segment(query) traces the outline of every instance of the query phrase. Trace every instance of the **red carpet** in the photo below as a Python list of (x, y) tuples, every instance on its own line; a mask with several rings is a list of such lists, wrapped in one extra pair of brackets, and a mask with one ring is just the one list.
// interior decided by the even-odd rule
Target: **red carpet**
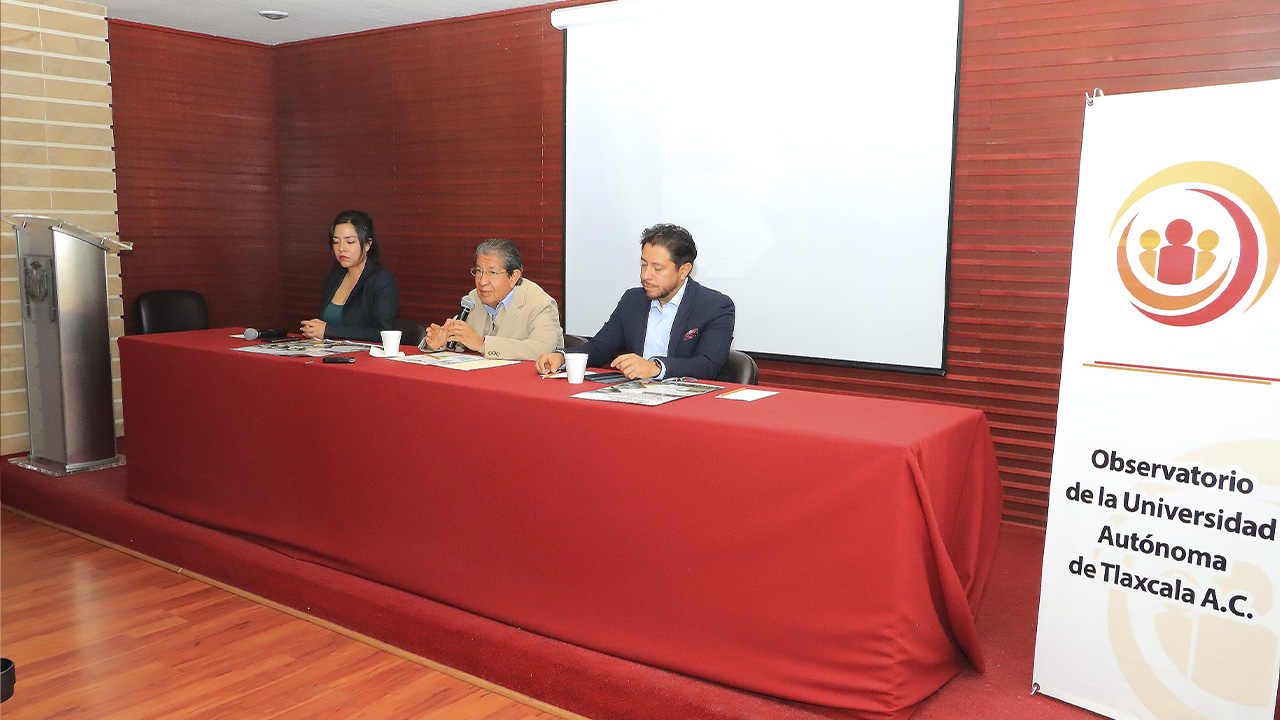
[[(533, 634), (453, 608), (313, 564), (294, 560), (244, 539), (203, 528), (126, 501), (126, 467), (54, 478), (16, 467), (5, 460), (0, 468), (0, 498), (4, 505), (154, 557), (302, 611), (541, 700), (597, 720), (725, 720), (730, 719), (827, 720), (845, 716), (827, 709), (801, 707), (612, 657)], [(921, 720), (960, 718), (1050, 720), (1099, 716), (1046, 697), (1029, 695), (1043, 538), (1038, 531), (1005, 526), (977, 624), (987, 654), (988, 670), (983, 676), (966, 670), (919, 706), (911, 717)]]

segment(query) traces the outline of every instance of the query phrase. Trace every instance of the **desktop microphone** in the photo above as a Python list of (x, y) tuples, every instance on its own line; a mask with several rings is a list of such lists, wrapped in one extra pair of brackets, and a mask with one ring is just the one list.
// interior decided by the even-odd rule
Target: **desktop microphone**
[(272, 329), (262, 329), (246, 328), (243, 333), (246, 340), (256, 340), (267, 341), (281, 339), (287, 337), (288, 333), (286, 330)]
[[(462, 297), (461, 302), (461, 309), (456, 319), (465, 322), (471, 311), (474, 308), (475, 302), (469, 294)], [(461, 352), (463, 349), (457, 341), (451, 341), (446, 344), (446, 349), (456, 352)]]

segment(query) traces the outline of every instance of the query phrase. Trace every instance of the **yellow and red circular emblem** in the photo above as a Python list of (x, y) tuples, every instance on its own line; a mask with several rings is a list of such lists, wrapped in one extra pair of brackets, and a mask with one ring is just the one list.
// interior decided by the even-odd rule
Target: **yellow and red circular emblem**
[(1273, 198), (1257, 180), (1235, 167), (1217, 162), (1200, 161), (1180, 164), (1158, 172), (1139, 185), (1120, 207), (1110, 232), (1117, 243), (1116, 263), (1122, 281), (1138, 311), (1155, 321), (1172, 326), (1194, 326), (1215, 320), (1237, 307), (1249, 309), (1267, 292), (1280, 266), (1280, 213)]

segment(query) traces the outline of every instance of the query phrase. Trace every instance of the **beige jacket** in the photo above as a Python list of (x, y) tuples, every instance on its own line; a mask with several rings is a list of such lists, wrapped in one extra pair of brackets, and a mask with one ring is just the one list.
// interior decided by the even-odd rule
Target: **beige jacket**
[[(473, 310), (468, 314), (467, 321), (484, 339), (481, 355), (490, 359), (533, 360), (540, 355), (564, 347), (557, 302), (535, 283), (525, 277), (514, 289), (514, 294), (507, 307), (500, 306), (494, 321), (480, 301), (476, 289), (468, 293), (475, 304)], [(425, 338), (420, 346), (423, 350), (438, 350), (441, 348), (428, 348)]]

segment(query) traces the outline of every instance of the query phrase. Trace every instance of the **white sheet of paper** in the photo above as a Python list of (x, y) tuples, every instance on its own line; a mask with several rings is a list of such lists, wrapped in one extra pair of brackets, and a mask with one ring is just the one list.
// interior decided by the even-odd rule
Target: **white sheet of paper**
[(746, 388), (739, 388), (714, 396), (721, 399), (739, 400), (748, 402), (778, 394), (778, 391), (769, 391)]

